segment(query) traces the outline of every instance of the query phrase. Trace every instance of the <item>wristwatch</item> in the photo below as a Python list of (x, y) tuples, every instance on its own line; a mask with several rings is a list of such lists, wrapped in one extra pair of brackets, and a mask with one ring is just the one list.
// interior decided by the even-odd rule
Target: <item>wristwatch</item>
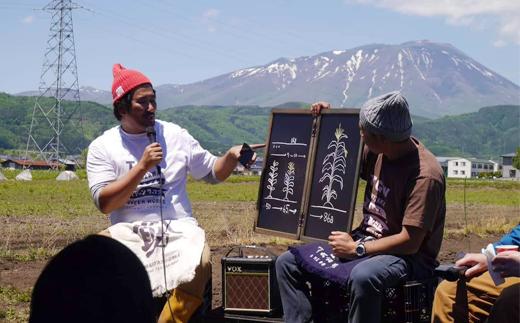
[(362, 241), (358, 243), (356, 247), (355, 252), (358, 257), (362, 257), (366, 255), (366, 250), (365, 245), (363, 241)]

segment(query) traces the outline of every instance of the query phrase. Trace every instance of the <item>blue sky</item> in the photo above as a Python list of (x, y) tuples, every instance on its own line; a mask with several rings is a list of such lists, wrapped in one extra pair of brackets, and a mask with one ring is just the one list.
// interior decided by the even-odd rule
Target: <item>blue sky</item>
[[(306, 0), (222, 0), (218, 1), (196, 0), (142, 0), (138, 1), (110, 0), (77, 0), (74, 2), (89, 10), (74, 10), (73, 15), (78, 72), (80, 85), (110, 90), (112, 80), (111, 67), (117, 62), (145, 73), (156, 85), (168, 83), (184, 84), (198, 81), (246, 67), (262, 65), (281, 57), (311, 56), (325, 51), (348, 49), (372, 43), (397, 44), (408, 41), (425, 39), (437, 42), (450, 43), (481, 63), (517, 84), (520, 84), (520, 0), (341, 0), (318, 1)], [(0, 91), (15, 93), (38, 88), (44, 54), (49, 36), (50, 13), (39, 10), (51, 1), (23, 0), (1, 0), (0, 5), (0, 25), (2, 32), (2, 46), (0, 52)]]

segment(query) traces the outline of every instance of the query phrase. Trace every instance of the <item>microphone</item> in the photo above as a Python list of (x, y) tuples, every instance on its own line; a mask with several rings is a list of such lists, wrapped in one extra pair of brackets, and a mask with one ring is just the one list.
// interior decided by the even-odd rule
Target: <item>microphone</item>
[[(154, 126), (148, 126), (150, 127), (146, 127), (146, 134), (148, 138), (150, 144), (157, 142), (156, 137), (156, 132)], [(156, 165), (157, 171), (160, 176), (161, 174), (161, 169), (159, 165)]]
[(146, 134), (149, 140), (150, 144), (156, 142), (156, 132), (154, 126), (147, 126), (145, 132), (146, 130)]

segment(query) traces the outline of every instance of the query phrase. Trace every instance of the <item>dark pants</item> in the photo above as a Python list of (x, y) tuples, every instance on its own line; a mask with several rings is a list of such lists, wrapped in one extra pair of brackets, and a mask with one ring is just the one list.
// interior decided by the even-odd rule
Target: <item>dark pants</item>
[[(431, 277), (431, 270), (419, 264), (411, 257), (403, 258), (391, 255), (378, 255), (370, 258), (356, 265), (350, 274), (348, 285), (350, 296), (349, 322), (381, 322), (381, 307), (383, 296), (383, 292), (386, 288), (393, 287), (411, 278), (416, 279)], [(306, 284), (305, 274), (297, 264), (294, 255), (289, 252), (285, 252), (276, 259), (276, 272), (284, 314), (284, 320), (289, 323), (296, 322), (310, 322), (312, 317), (312, 308), (309, 296), (309, 290)]]

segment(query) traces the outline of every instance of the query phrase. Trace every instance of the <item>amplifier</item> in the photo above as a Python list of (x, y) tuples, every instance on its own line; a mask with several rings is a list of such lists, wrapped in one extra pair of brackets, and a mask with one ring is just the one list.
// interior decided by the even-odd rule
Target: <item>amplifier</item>
[[(281, 310), (281, 305), (280, 298), (275, 271), (275, 266), (276, 256), (268, 250), (262, 247), (252, 246), (239, 246), (229, 250), (225, 257), (221, 258), (222, 270), (222, 292), (223, 308), (225, 312), (236, 313), (262, 313), (266, 315), (277, 313)], [(235, 251), (236, 255), (230, 256)]]

